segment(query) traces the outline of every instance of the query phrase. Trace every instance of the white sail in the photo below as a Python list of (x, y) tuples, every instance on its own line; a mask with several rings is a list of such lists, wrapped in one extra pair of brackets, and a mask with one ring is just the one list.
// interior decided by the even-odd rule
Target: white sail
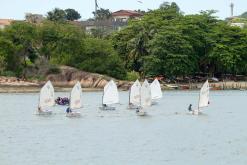
[(134, 84), (131, 86), (130, 91), (129, 102), (135, 105), (139, 106), (140, 104), (140, 99), (141, 85), (139, 81), (140, 80), (136, 80)]
[(208, 106), (209, 102), (209, 86), (208, 79), (203, 85), (200, 91), (199, 101), (198, 106), (198, 108), (200, 108)]
[(82, 107), (81, 92), (81, 86), (80, 82), (77, 82), (74, 86), (71, 92), (70, 97), (70, 107), (73, 111), (73, 109), (78, 109)]
[(147, 80), (145, 80), (141, 87), (141, 107), (144, 107), (142, 108), (146, 107), (151, 106), (151, 89), (149, 84)]
[(54, 88), (51, 82), (49, 80), (42, 88), (40, 92), (39, 105), (39, 107), (43, 108), (46, 107), (50, 107), (55, 105), (55, 101)]
[(113, 80), (109, 81), (111, 82), (108, 82), (104, 88), (103, 103), (104, 104), (108, 105), (113, 104), (115, 104), (119, 102), (119, 96), (117, 86)]
[(151, 89), (151, 95), (153, 100), (159, 99), (162, 98), (162, 92), (159, 81), (156, 79), (151, 83), (150, 87)]

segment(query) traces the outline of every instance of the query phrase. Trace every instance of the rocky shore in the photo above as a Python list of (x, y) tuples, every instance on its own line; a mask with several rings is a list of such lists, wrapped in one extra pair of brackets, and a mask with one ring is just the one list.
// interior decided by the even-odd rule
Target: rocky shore
[[(38, 92), (43, 85), (44, 85), (47, 80), (51, 80), (54, 86), (56, 91), (69, 91), (74, 84), (78, 81), (80, 82), (82, 87), (84, 91), (97, 91), (102, 90), (108, 81), (113, 78), (98, 74), (81, 71), (71, 67), (63, 66), (59, 68), (61, 70), (59, 74), (53, 74), (47, 75), (46, 80), (41, 81), (35, 80), (22, 80), (15, 77), (6, 77), (0, 76), (0, 93), (13, 93)], [(247, 82), (222, 81), (224, 82), (210, 82), (210, 86), (212, 90), (230, 90), (234, 89), (239, 90), (243, 90), (247, 89)], [(161, 84), (163, 90), (171, 90), (175, 89), (182, 90), (195, 90), (201, 87), (202, 83), (195, 83), (191, 84)], [(124, 90), (128, 90), (133, 82), (125, 81), (115, 80), (117, 84), (119, 89)]]

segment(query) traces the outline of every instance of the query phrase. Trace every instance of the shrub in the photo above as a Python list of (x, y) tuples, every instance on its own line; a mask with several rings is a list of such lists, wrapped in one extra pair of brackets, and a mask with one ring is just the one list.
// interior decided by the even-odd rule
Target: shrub
[(127, 72), (127, 80), (132, 81), (134, 81), (140, 78), (140, 76), (138, 72), (132, 71), (131, 72)]

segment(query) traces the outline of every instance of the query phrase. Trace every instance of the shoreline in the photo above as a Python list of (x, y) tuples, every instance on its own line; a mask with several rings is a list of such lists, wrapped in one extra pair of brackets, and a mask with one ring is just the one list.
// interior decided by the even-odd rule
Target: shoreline
[[(17, 84), (19, 83), (11, 84), (12, 83), (4, 84), (0, 83), (0, 93), (38, 93), (43, 85), (37, 83), (35, 84), (22, 84), (24, 83)], [(222, 82), (218, 82), (210, 83), (210, 90), (247, 90), (247, 81), (236, 82), (232, 81), (226, 81)], [(199, 90), (201, 87), (203, 83), (193, 83), (187, 84), (189, 83), (184, 83), (182, 84), (161, 84), (162, 91), (163, 90), (178, 90), (182, 91), (191, 90)], [(72, 85), (68, 85), (60, 86), (55, 84), (54, 87), (56, 92), (68, 92), (72, 89)], [(85, 92), (92, 92), (103, 91), (103, 88), (87, 87), (83, 87), (83, 83), (82, 86), (82, 91)], [(128, 91), (129, 88), (132, 83), (133, 82), (128, 82), (127, 81), (128, 85), (121, 86), (120, 84), (119, 89), (119, 90), (124, 91)]]

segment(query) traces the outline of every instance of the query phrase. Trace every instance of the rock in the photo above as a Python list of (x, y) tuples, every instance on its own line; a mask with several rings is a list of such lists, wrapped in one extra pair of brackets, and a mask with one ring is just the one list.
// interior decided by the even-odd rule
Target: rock
[[(51, 74), (46, 77), (47, 80), (51, 80), (54, 85), (62, 87), (63, 86), (73, 86), (78, 80), (81, 84), (82, 88), (102, 88), (106, 85), (109, 80), (113, 79), (113, 78), (106, 76), (94, 73), (91, 73), (79, 70), (72, 67), (65, 66), (61, 66), (60, 69), (61, 72), (58, 74)], [(130, 82), (124, 81), (117, 81), (115, 80), (120, 88), (128, 89), (129, 83)]]

